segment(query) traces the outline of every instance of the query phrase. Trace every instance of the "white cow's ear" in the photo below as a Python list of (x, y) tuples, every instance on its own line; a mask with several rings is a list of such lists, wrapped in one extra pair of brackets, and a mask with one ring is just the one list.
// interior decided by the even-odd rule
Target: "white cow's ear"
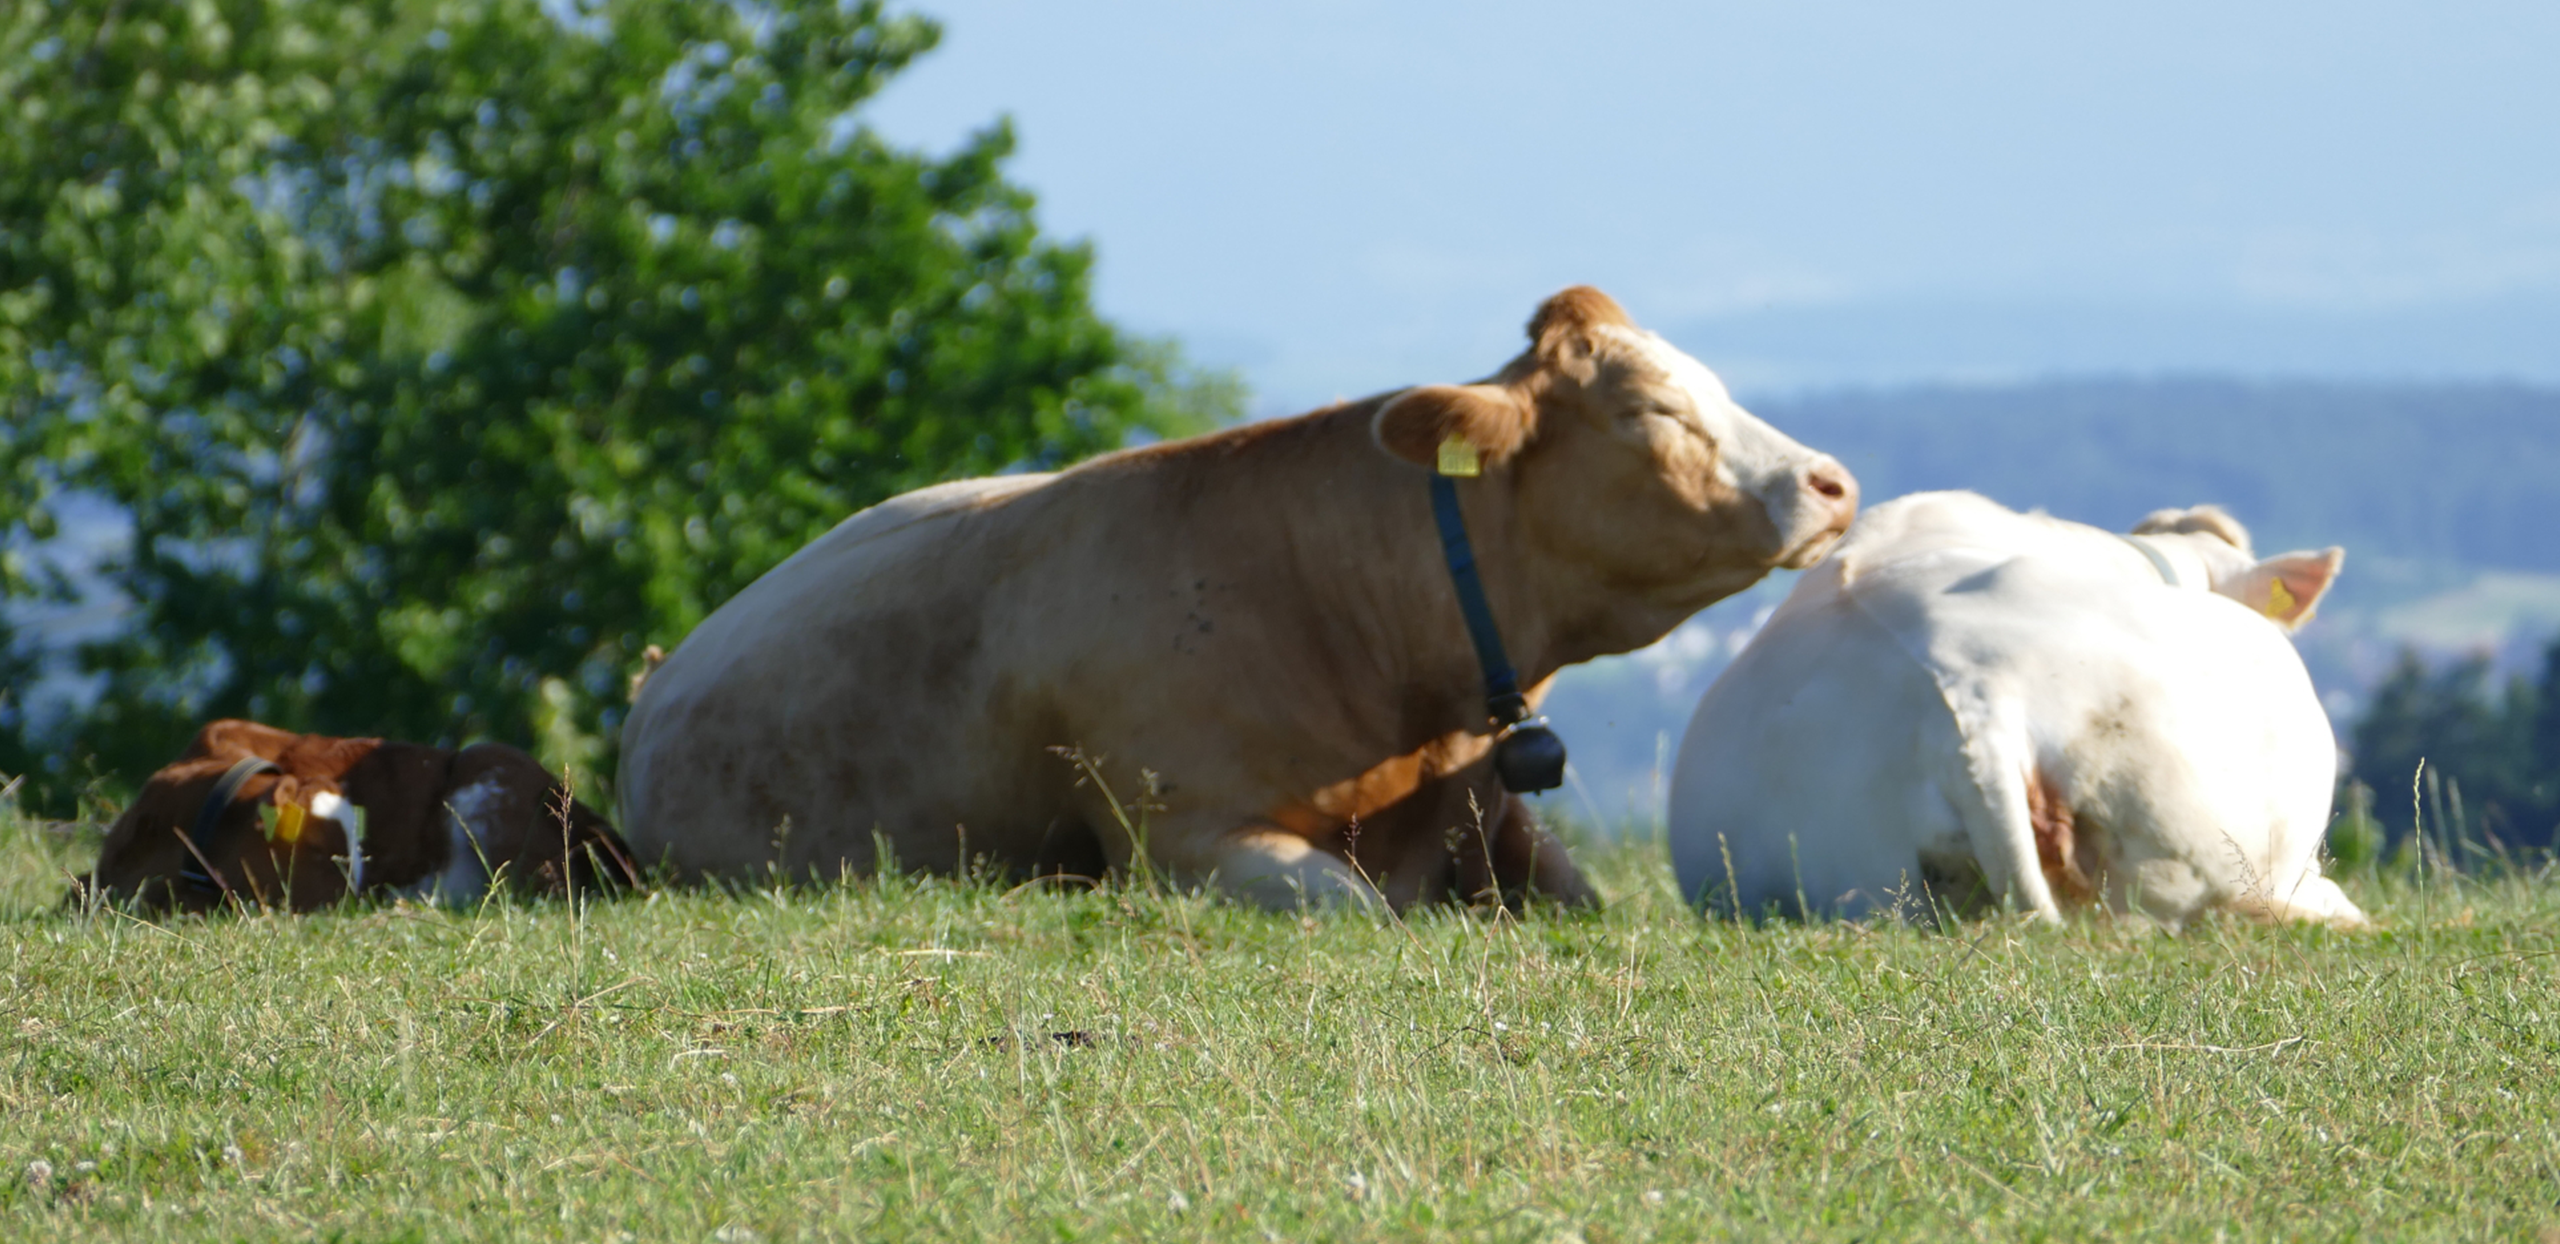
[(2318, 603), (2334, 581), (2343, 564), (2343, 549), (2333, 547), (2316, 552), (2306, 551), (2286, 553), (2260, 561), (2240, 573), (2216, 582), (2215, 590), (2240, 601), (2292, 631), (2312, 619)]
[(1387, 402), (1373, 419), (1373, 437), (1388, 453), (1418, 465), (1440, 468), (1453, 474), (1473, 472), (1448, 466), (1454, 461), (1497, 466), (1513, 457), (1528, 440), (1533, 421), (1531, 409), (1510, 389), (1500, 385), (1482, 384), (1461, 386), (1433, 385), (1408, 390)]

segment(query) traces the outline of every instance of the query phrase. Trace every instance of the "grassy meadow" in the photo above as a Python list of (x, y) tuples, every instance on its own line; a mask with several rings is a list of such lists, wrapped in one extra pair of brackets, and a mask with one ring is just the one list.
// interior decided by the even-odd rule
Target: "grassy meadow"
[(1244, 1239), (2001, 1238), (2560, 1238), (2560, 890), (2530, 870), (2444, 886), (2367, 876), (2349, 887), (2384, 923), (2369, 935), (2215, 922), (2176, 937), (2100, 921), (2052, 932), (1997, 920), (1938, 931), (1844, 925), (1753, 927), (1699, 920), (1678, 902), (1658, 846), (1586, 847), (1611, 902), (1601, 915), (1274, 916), (1143, 889), (1070, 892), (919, 878), (570, 904), (496, 901), (473, 911), (378, 905), (313, 917), (230, 916), (155, 924), (57, 901), (95, 839), (0, 816), (0, 930), (9, 984), (0, 1031), (0, 1234), (13, 1239), (688, 1239), (1144, 1237)]

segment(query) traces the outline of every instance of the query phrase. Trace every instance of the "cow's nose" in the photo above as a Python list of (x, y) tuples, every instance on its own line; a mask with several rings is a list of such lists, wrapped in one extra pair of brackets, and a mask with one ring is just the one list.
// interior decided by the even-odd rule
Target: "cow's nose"
[(1783, 537), (1789, 543), (1772, 564), (1788, 569), (1802, 569), (1819, 560), (1848, 529), (1856, 514), (1859, 491), (1855, 477), (1835, 459), (1824, 454), (1800, 461), (1791, 473), (1797, 485), (1783, 512), (1787, 515)]
[(1853, 475), (1835, 460), (1826, 458), (1815, 461), (1804, 470), (1803, 487), (1831, 510), (1835, 529), (1845, 528), (1856, 512), (1859, 494), (1858, 485)]

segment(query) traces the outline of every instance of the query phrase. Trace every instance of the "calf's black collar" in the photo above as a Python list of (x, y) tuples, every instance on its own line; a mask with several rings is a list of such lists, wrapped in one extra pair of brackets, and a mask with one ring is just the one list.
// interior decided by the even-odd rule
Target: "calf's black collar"
[(200, 807), (187, 843), (190, 849), (180, 863), (180, 876), (187, 885), (199, 893), (210, 896), (218, 895), (228, 886), (211, 871), (209, 860), (216, 854), (218, 829), (222, 818), (249, 779), (261, 773), (281, 771), (276, 764), (253, 756), (241, 759), (227, 770)]

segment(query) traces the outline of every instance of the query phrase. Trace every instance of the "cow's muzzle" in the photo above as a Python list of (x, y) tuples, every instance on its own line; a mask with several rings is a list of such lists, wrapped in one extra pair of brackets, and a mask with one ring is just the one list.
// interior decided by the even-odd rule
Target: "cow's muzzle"
[(1819, 561), (1849, 528), (1856, 515), (1860, 492), (1857, 480), (1842, 464), (1827, 455), (1818, 455), (1792, 471), (1792, 488), (1776, 509), (1786, 518), (1780, 525), (1783, 545), (1774, 565), (1784, 569), (1804, 569)]

